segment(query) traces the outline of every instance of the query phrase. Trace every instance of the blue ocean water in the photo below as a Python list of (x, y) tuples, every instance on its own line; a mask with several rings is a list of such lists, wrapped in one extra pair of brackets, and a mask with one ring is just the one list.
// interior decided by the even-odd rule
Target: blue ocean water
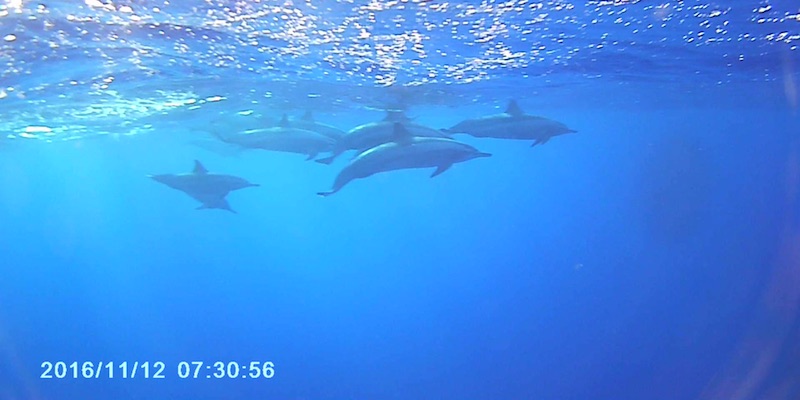
[[(0, 13), (0, 399), (671, 399), (800, 399), (800, 153), (798, 99), (800, 73), (800, 5), (790, 1), (414, 1), (29, 1), (3, 0)], [(311, 110), (316, 120), (346, 131), (384, 118), (387, 110), (403, 110), (414, 122), (440, 130), (467, 119), (502, 113), (512, 99), (527, 113), (559, 121), (577, 131), (531, 148), (532, 141), (454, 136), (491, 156), (460, 163), (433, 179), (430, 168), (390, 171), (354, 181), (333, 196), (319, 197), (354, 157), (348, 152), (328, 166), (285, 152), (235, 149), (209, 134), (216, 129), (230, 134), (275, 125), (284, 113), (296, 118)], [(148, 178), (149, 174), (189, 174), (197, 159), (212, 173), (239, 176), (261, 186), (232, 192), (227, 198), (235, 212), (197, 209), (199, 201)]]

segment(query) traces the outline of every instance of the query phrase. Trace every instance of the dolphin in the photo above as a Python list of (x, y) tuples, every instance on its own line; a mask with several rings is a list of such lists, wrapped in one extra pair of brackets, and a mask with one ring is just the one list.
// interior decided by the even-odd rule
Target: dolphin
[(418, 137), (450, 138), (449, 134), (420, 124), (413, 123), (401, 112), (388, 111), (384, 120), (367, 124), (361, 125), (349, 131), (337, 141), (333, 148), (331, 156), (316, 160), (318, 162), (326, 164), (332, 163), (339, 155), (348, 150), (355, 150), (359, 153), (385, 143), (391, 142), (395, 133), (395, 123), (403, 123), (404, 128), (409, 132), (411, 136)]
[(150, 175), (151, 179), (164, 184), (172, 188), (183, 192), (202, 203), (197, 209), (223, 209), (231, 212), (236, 213), (230, 206), (225, 198), (229, 192), (243, 188), (260, 186), (239, 177), (229, 175), (215, 174), (210, 174), (207, 170), (199, 161), (195, 160), (193, 172), (181, 174), (172, 174)]
[(280, 123), (285, 126), (312, 131), (331, 138), (332, 139), (337, 140), (343, 136), (345, 132), (333, 126), (322, 123), (315, 120), (311, 111), (307, 111), (300, 119), (288, 119), (285, 113)]
[(481, 157), (488, 157), (492, 154), (481, 152), (471, 146), (448, 138), (436, 137), (414, 137), (409, 129), (403, 123), (395, 122), (393, 126), (393, 137), (394, 141), (381, 144), (360, 154), (347, 165), (337, 176), (331, 190), (326, 192), (319, 192), (318, 195), (325, 197), (337, 192), (350, 182), (356, 179), (365, 178), (377, 173), (403, 169), (426, 168), (436, 168), (431, 177), (439, 175), (449, 169), (453, 164)]
[(319, 153), (331, 151), (337, 141), (329, 137), (314, 131), (289, 126), (289, 121), (285, 119), (276, 127), (246, 130), (232, 135), (223, 135), (216, 131), (212, 132), (216, 137), (226, 143), (235, 144), (244, 148), (257, 149), (295, 153), (307, 155), (307, 160), (315, 158)]
[(234, 157), (239, 156), (248, 149), (234, 144), (224, 142), (214, 138), (209, 137), (205, 138), (193, 139), (188, 142), (190, 144), (225, 157)]
[(541, 117), (525, 114), (515, 100), (511, 100), (504, 113), (466, 120), (442, 131), (450, 133), (463, 133), (478, 137), (486, 137), (506, 139), (534, 140), (532, 146), (545, 143), (555, 136), (576, 132), (560, 122)]

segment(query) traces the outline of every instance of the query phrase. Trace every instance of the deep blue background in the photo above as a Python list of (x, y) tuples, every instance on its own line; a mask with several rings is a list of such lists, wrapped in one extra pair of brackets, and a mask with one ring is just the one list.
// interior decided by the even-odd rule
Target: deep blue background
[[(754, 84), (748, 88), (770, 102), (756, 104), (725, 91), (662, 98), (645, 85), (619, 88), (614, 98), (649, 98), (649, 105), (604, 106), (605, 87), (582, 88), (580, 107), (522, 96), (519, 103), (531, 113), (552, 117), (580, 131), (531, 149), (529, 143), (463, 138), (495, 156), (460, 164), (433, 180), (427, 171), (400, 171), (355, 182), (334, 196), (320, 199), (314, 193), (328, 188), (345, 159), (330, 167), (303, 161), (301, 156), (256, 152), (226, 158), (161, 135), (53, 143), (13, 143), (0, 151), (0, 252), (4, 271), (0, 281), (0, 357), (1, 399), (533, 399), (668, 399), (713, 398), (719, 379), (737, 380), (742, 342), (763, 349), (798, 333), (791, 307), (784, 316), (763, 304), (787, 265), (781, 264), (781, 243), (796, 232), (794, 192), (798, 118), (778, 85)], [(197, 157), (212, 172), (240, 175), (263, 186), (231, 193), (229, 200), (238, 215), (216, 210), (196, 211), (193, 199), (145, 178), (150, 173), (187, 172)], [(40, 380), (41, 361), (165, 361), (168, 379)], [(177, 362), (192, 361), (274, 361), (277, 375), (271, 380), (178, 380)], [(487, 104), (441, 109), (411, 109), (419, 122), (442, 128), (469, 116), (498, 112)], [(346, 128), (381, 118), (379, 112), (317, 116)], [(785, 352), (779, 368), (766, 370), (776, 383), (797, 383), (783, 375), (797, 370), (797, 361)]]

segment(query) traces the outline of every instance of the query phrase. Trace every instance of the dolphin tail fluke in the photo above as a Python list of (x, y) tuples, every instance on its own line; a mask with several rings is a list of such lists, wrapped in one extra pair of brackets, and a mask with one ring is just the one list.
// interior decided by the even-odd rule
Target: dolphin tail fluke
[(219, 206), (213, 206), (205, 204), (201, 204), (201, 205), (195, 208), (196, 210), (217, 209), (227, 210), (228, 211), (235, 214), (239, 214), (234, 210), (227, 204)]
[(430, 177), (432, 178), (437, 176), (441, 174), (447, 170), (453, 165), (451, 164), (445, 164), (437, 167), (435, 171), (432, 173)]
[(211, 209), (219, 209), (226, 210), (235, 214), (239, 214), (233, 209), (232, 209), (226, 199), (222, 199), (209, 203), (204, 203), (197, 207), (196, 210)]
[(215, 207), (201, 206), (197, 208), (198, 210), (203, 209), (211, 209), (213, 208), (225, 210), (230, 212), (234, 214), (238, 214), (238, 212), (233, 209), (228, 205), (224, 205), (226, 206)]

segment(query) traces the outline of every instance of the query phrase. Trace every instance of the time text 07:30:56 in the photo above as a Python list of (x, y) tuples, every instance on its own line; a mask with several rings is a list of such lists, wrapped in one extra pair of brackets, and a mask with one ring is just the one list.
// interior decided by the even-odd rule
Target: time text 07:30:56
[(209, 363), (201, 361), (182, 361), (177, 363), (177, 368), (168, 369), (166, 363), (161, 361), (152, 362), (123, 362), (119, 363), (111, 362), (73, 362), (69, 363), (61, 361), (55, 362), (45, 361), (41, 363), (41, 379), (98, 379), (102, 378), (111, 379), (132, 379), (136, 378), (149, 379), (162, 379), (173, 376), (183, 379), (196, 379), (200, 378), (213, 379), (265, 379), (274, 378), (275, 373), (274, 362), (267, 362), (254, 361), (243, 363), (232, 361), (227, 362), (217, 361)]

